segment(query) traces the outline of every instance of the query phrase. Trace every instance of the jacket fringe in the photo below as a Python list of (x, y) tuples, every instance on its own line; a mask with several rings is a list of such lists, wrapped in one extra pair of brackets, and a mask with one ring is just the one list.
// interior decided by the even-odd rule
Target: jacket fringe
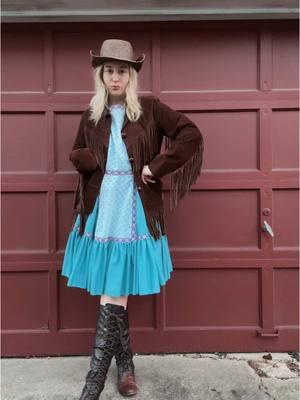
[[(144, 127), (147, 133), (142, 135), (132, 146), (132, 152), (134, 160), (133, 167), (133, 172), (138, 172), (142, 170), (143, 166), (147, 164), (150, 160), (152, 160), (155, 153), (160, 150), (161, 143), (160, 141), (160, 137), (153, 121), (146, 127)], [(151, 234), (156, 241), (162, 235), (166, 234), (165, 216), (163, 208), (161, 209), (155, 209), (152, 207), (145, 207), (144, 210), (147, 222), (148, 227)]]
[(132, 151), (134, 160), (133, 167), (133, 171), (137, 172), (141, 170), (153, 157), (156, 151), (159, 150), (160, 145), (159, 141), (160, 139), (157, 131), (154, 124), (150, 123), (146, 128), (146, 134), (142, 134), (140, 138), (132, 145)]
[(77, 215), (77, 211), (76, 207), (78, 195), (80, 183), (79, 175), (78, 177), (77, 186), (75, 190), (74, 198), (73, 203), (73, 211), (71, 219), (71, 230), (73, 229)]
[(80, 236), (82, 236), (84, 232), (85, 225), (87, 216), (86, 215), (84, 207), (84, 176), (81, 172), (80, 174), (79, 183), (79, 195), (80, 193), (79, 199), (79, 203), (80, 221), (80, 225), (79, 232)]
[[(155, 240), (159, 239), (161, 235), (166, 235), (166, 230), (165, 217), (163, 208), (161, 209), (150, 208), (149, 210), (145, 208), (145, 214), (147, 222), (148, 227), (151, 234), (155, 239)], [(87, 215), (84, 208), (84, 176), (80, 172), (79, 179), (79, 202), (78, 209), (73, 211), (76, 212), (79, 208), (80, 217), (80, 221), (79, 234), (81, 237), (84, 233), (85, 225), (86, 225)]]
[(160, 236), (166, 234), (166, 229), (164, 211), (163, 209), (151, 209), (149, 210), (145, 210), (146, 218), (148, 227), (150, 232), (155, 239), (155, 240), (159, 239)]
[[(192, 185), (196, 182), (197, 178), (201, 173), (201, 171), (203, 160), (203, 152), (204, 148), (203, 139), (202, 136), (200, 142), (193, 156), (179, 168), (171, 174), (170, 204), (170, 210), (172, 210), (177, 206), (179, 202), (187, 193), (190, 189)], [(165, 146), (165, 150), (171, 147), (175, 139), (166, 136)]]
[[(190, 189), (191, 185), (196, 182), (197, 178), (200, 174), (203, 160), (203, 140), (202, 136), (200, 142), (193, 156), (183, 165), (171, 174), (170, 209), (173, 210)], [(132, 154), (134, 159), (133, 168), (133, 172), (140, 172), (145, 164), (151, 161), (155, 153), (160, 150), (161, 142), (161, 136), (152, 120), (146, 127), (146, 133), (142, 133), (140, 138), (138, 138), (132, 146)], [(162, 235), (166, 234), (166, 229), (164, 209), (149, 207), (145, 208), (145, 213), (148, 227), (151, 234), (156, 240)], [(105, 162), (107, 155), (107, 149), (100, 140), (99, 135), (88, 136), (87, 134), (85, 139), (88, 147), (93, 149), (98, 164), (101, 170), (105, 173)], [(80, 173), (77, 193), (79, 194), (79, 202), (76, 211), (80, 213), (80, 222), (79, 235), (82, 236), (84, 232), (87, 216), (84, 207), (84, 175)], [(165, 136), (165, 149), (171, 147), (175, 139)]]
[[(74, 201), (73, 206), (73, 213), (71, 219), (71, 230), (73, 230), (76, 220), (78, 214), (80, 214), (80, 226), (79, 231), (80, 237), (84, 233), (84, 229), (86, 220), (86, 214), (85, 214), (83, 197), (84, 191), (84, 177), (82, 173), (79, 173), (77, 187), (75, 191)], [(79, 204), (77, 204), (77, 200), (79, 196)]]

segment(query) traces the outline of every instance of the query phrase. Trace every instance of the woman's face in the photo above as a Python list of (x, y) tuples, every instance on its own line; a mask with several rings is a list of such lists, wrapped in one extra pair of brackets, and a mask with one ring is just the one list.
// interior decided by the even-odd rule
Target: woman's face
[(109, 61), (104, 64), (103, 77), (104, 83), (108, 91), (110, 99), (115, 99), (115, 100), (124, 98), (125, 94), (125, 91), (129, 81), (129, 65), (123, 62), (115, 61)]

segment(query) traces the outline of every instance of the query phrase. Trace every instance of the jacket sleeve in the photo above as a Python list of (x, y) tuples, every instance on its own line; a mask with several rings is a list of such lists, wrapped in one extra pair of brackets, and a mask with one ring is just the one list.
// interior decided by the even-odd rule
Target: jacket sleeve
[(149, 169), (156, 178), (160, 178), (172, 172), (171, 179), (170, 206), (171, 210), (176, 207), (180, 199), (183, 198), (190, 189), (191, 185), (196, 182), (197, 178), (201, 172), (203, 159), (204, 143), (202, 134), (196, 125), (187, 117), (183, 114), (174, 110), (155, 97), (153, 108), (155, 123), (158, 129), (165, 137), (165, 152), (157, 155), (148, 165)]
[(84, 112), (81, 118), (76, 137), (72, 147), (72, 150), (69, 156), (69, 159), (73, 164), (77, 171), (81, 173), (88, 172), (92, 171), (96, 169), (98, 164), (97, 163), (93, 150), (87, 147), (86, 145), (84, 133), (84, 127), (86, 115), (86, 112)]

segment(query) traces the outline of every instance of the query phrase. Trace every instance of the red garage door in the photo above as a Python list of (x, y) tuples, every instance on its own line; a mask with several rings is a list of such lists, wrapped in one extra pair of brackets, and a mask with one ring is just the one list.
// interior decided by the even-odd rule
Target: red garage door
[(121, 38), (132, 42), (138, 53), (145, 52), (147, 58), (140, 76), (140, 94), (156, 94), (166, 103), (190, 117), (204, 134), (205, 148), (203, 172), (190, 193), (173, 212), (169, 211), (169, 176), (164, 179), (164, 193), (168, 235), (174, 267), (172, 278), (159, 295), (129, 297), (129, 303), (133, 350), (137, 352), (230, 351), (286, 351), (298, 348), (298, 121), (298, 21), (254, 21), (200, 22), (89, 24), (8, 24), (3, 26), (2, 65), (2, 260), (2, 313), (3, 355), (87, 354), (92, 344), (96, 312), (100, 301), (99, 296), (93, 297), (81, 289), (66, 287), (66, 280), (60, 273), (66, 241), (70, 227), (74, 193), (77, 177), (68, 157), (81, 114), (92, 96), (93, 86), (89, 57), (90, 48), (97, 49), (105, 38)]

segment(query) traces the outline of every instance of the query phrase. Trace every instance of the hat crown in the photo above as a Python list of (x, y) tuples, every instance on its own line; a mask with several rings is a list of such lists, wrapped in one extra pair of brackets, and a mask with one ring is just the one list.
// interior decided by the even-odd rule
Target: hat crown
[(132, 46), (130, 42), (124, 40), (112, 39), (108, 39), (103, 42), (101, 47), (100, 54), (101, 57), (124, 58), (129, 60), (134, 58), (133, 54), (133, 50)]
[(91, 62), (93, 67), (96, 68), (105, 62), (109, 60), (115, 60), (127, 62), (130, 65), (139, 73), (146, 56), (143, 52), (137, 59), (135, 59), (132, 46), (130, 42), (125, 40), (117, 39), (106, 39), (102, 44), (99, 55), (94, 53), (93, 50), (90, 50)]

